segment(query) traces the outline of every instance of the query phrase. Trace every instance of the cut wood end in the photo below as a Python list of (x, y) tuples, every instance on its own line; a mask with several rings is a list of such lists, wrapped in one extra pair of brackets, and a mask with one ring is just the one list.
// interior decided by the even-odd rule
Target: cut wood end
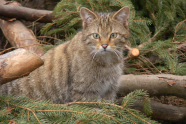
[(34, 70), (44, 64), (43, 60), (41, 58), (33, 54), (27, 50), (23, 49), (17, 49), (15, 50), (10, 52), (2, 55), (0, 57), (0, 84), (4, 84), (5, 83), (13, 80), (24, 76), (27, 75)]
[(132, 56), (136, 57), (139, 56), (139, 50), (137, 48), (133, 48), (131, 52)]

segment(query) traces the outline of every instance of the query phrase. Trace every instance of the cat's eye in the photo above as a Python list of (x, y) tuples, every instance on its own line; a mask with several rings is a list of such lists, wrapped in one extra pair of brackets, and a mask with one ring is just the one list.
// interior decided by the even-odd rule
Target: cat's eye
[(93, 36), (95, 39), (99, 39), (100, 37), (98, 34), (94, 33)]
[(110, 36), (110, 38), (116, 38), (117, 37), (117, 33), (112, 33)]

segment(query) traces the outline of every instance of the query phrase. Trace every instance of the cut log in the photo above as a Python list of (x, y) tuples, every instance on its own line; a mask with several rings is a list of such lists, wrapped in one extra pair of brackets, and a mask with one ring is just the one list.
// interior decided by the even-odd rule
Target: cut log
[(28, 50), (33, 53), (34, 53), (39, 56), (41, 56), (45, 53), (44, 52), (43, 48), (39, 47), (40, 43), (36, 41), (38, 40), (36, 38), (35, 36), (22, 22), (17, 20), (15, 21), (10, 22), (2, 20), (0, 20), (0, 26), (3, 32), (3, 33), (8, 40), (11, 44), (13, 46), (17, 48), (24, 48)]
[[(186, 121), (186, 108), (184, 107), (180, 107), (164, 104), (157, 102), (153, 100), (152, 99), (150, 105), (153, 112), (150, 116), (152, 119), (168, 121), (173, 122), (182, 122)], [(137, 101), (131, 108), (141, 111), (143, 113), (145, 113), (143, 109), (143, 105), (144, 105), (142, 101)], [(117, 101), (121, 106), (122, 100), (122, 99), (118, 99)]]
[(1, 85), (8, 82), (21, 77), (27, 75), (34, 70), (43, 64), (43, 61), (37, 56), (24, 49), (20, 49), (22, 48), (15, 50), (11, 52), (4, 54), (0, 56), (0, 83)]
[[(151, 100), (151, 105), (150, 103), (153, 112), (150, 116), (152, 117), (152, 119), (164, 120), (172, 122), (181, 122), (185, 121), (186, 117), (186, 108), (184, 107), (180, 107), (164, 104), (159, 103), (155, 101)], [(143, 102), (139, 101), (137, 102), (136, 102), (132, 108), (140, 111), (144, 113), (143, 108)]]
[[(180, 107), (164, 104), (159, 103), (155, 101), (152, 101), (151, 99), (151, 105), (150, 103), (153, 112), (150, 116), (153, 118), (151, 119), (166, 120), (172, 122), (182, 122), (186, 121), (186, 108), (184, 107)], [(143, 105), (143, 103), (141, 102), (137, 102), (136, 104), (135, 102), (134, 108), (139, 110), (143, 112), (141, 109)]]
[(135, 48), (132, 48), (127, 45), (125, 45), (125, 47), (128, 51), (129, 50), (128, 54), (126, 58), (123, 60), (135, 58), (139, 56), (139, 49)]
[(55, 18), (52, 13), (54, 12), (52, 11), (44, 10), (40, 10), (28, 8), (19, 6), (11, 5), (1, 5), (0, 3), (0, 16), (3, 17), (13, 18), (26, 20), (29, 21), (36, 21), (46, 23), (53, 22), (51, 21)]
[(137, 48), (133, 48), (131, 51), (131, 54), (135, 57), (137, 57), (139, 54), (139, 50)]
[(179, 76), (168, 74), (161, 74), (157, 75), (122, 75), (119, 80), (120, 85), (118, 94), (124, 95), (124, 96), (133, 91), (137, 89), (142, 89), (147, 90), (150, 95), (151, 96), (155, 96), (170, 95), (175, 96), (186, 99), (186, 76)]

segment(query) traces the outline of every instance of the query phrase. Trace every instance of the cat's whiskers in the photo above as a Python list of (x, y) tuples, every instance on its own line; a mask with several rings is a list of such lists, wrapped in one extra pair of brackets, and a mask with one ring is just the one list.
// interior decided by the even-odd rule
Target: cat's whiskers
[(116, 51), (114, 50), (113, 50), (116, 55), (118, 58), (119, 60), (119, 57)]
[(121, 52), (116, 49), (115, 49), (113, 50), (116, 55), (117, 55), (118, 59), (122, 59), (122, 54), (120, 53)]
[(91, 55), (97, 52), (95, 51), (97, 50), (94, 50), (89, 54)]
[(99, 51), (94, 52), (93, 50), (94, 54), (91, 62), (91, 65), (96, 55)]
[(119, 54), (120, 54), (121, 57), (122, 55), (122, 54), (119, 50), (115, 49), (114, 50)]

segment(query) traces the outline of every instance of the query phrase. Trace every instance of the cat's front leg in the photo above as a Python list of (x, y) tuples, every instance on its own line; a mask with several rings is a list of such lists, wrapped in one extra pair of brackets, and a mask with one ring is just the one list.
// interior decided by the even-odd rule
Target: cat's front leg
[(117, 83), (113, 83), (107, 91), (103, 94), (102, 98), (111, 102), (114, 102), (116, 98), (116, 94), (118, 90), (118, 84)]
[(101, 99), (101, 97), (98, 93), (97, 91), (90, 91), (82, 92), (84, 91), (73, 90), (72, 93), (72, 98), (71, 96), (72, 101), (91, 101)]
[(103, 95), (103, 99), (107, 100), (111, 102), (114, 102), (116, 98), (116, 91), (114, 90), (110, 90), (106, 92), (105, 95), (104, 97)]

